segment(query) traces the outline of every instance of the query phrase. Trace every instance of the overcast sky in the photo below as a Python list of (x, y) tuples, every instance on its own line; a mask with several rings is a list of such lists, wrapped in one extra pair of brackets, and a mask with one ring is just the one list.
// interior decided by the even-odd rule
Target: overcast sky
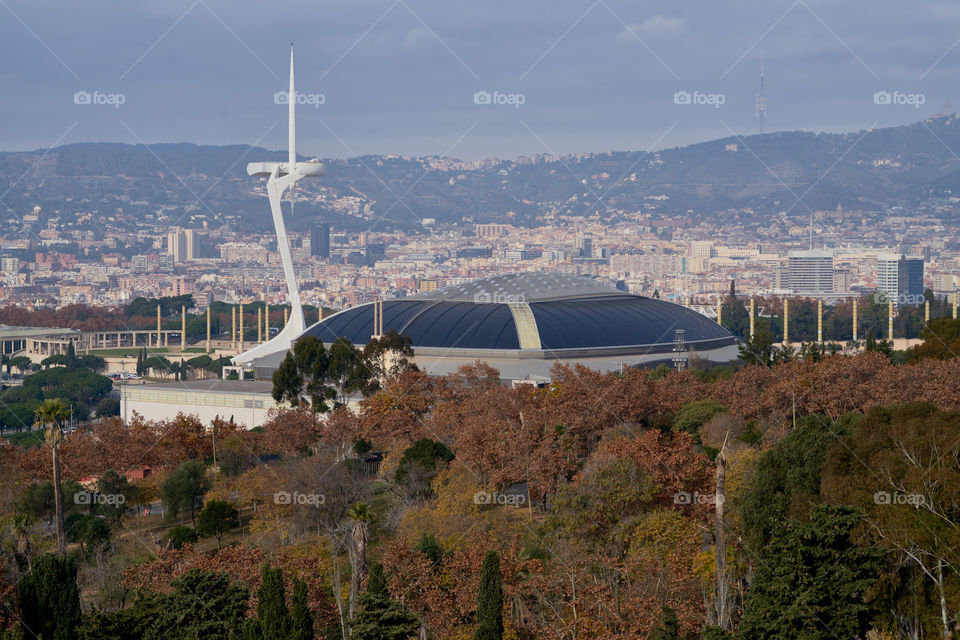
[[(305, 104), (298, 109), (298, 151), (322, 157), (347, 157), (364, 153), (441, 154), (464, 158), (660, 148), (758, 131), (754, 106), (762, 58), (766, 74), (767, 130), (848, 131), (913, 122), (943, 110), (945, 102), (960, 105), (960, 4), (946, 2), (771, 0), (633, 2), (621, 0), (364, 0), (340, 1), (164, 0), (150, 3), (125, 0), (0, 0), (1, 150), (26, 150), (79, 141), (192, 142), (203, 144), (257, 144), (276, 149), (286, 148), (286, 110), (274, 102), (274, 92), (286, 89), (289, 41), (296, 43), (297, 87)], [(74, 104), (74, 93), (89, 92), (106, 104)], [(475, 104), (476, 92), (494, 93), (504, 104)], [(704, 104), (675, 104), (675, 93), (685, 91)], [(890, 92), (892, 104), (874, 104), (877, 91)]]

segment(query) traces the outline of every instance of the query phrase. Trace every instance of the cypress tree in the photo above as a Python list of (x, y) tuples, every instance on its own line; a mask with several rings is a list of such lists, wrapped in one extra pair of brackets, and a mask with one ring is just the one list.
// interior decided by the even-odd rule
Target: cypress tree
[(502, 640), (504, 628), (503, 621), (503, 600), (502, 579), (499, 556), (496, 551), (490, 550), (485, 556), (481, 570), (476, 617), (479, 625), (474, 636), (474, 640)]
[(286, 603), (282, 572), (281, 568), (271, 569), (268, 563), (265, 563), (262, 570), (262, 581), (258, 593), (257, 614), (261, 635), (264, 640), (288, 640), (291, 626), (291, 619)]
[(305, 582), (299, 579), (295, 579), (293, 588), (291, 614), (292, 626), (290, 637), (291, 640), (312, 640), (314, 636), (313, 631), (313, 619), (308, 605), (307, 586)]
[(75, 637), (82, 618), (79, 596), (76, 582), (77, 567), (73, 557), (60, 557), (49, 552), (37, 559), (33, 564), (32, 570), (20, 578), (17, 587), (20, 604), (20, 618), (24, 637), (40, 637), (50, 640), (69, 640)]

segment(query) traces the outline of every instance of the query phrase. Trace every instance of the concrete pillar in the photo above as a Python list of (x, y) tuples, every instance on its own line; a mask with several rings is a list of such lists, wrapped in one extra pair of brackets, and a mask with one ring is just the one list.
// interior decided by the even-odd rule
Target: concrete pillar
[(717, 323), (722, 326), (722, 298), (718, 301), (717, 308)]
[(235, 349), (237, 336), (236, 333), (236, 308), (231, 306), (231, 314), (232, 318), (231, 327), (231, 349)]
[(159, 347), (161, 343), (162, 338), (161, 337), (161, 309), (158, 303), (157, 310), (157, 346)]
[(823, 307), (822, 300), (818, 298), (817, 333), (817, 342), (822, 344), (823, 340), (822, 322), (823, 318)]
[(257, 311), (257, 343), (260, 344), (263, 342), (262, 321), (262, 311), (258, 306)]
[(270, 341), (269, 316), (269, 304), (267, 303), (264, 307), (264, 333), (265, 341)]
[(755, 332), (755, 300), (752, 296), (750, 299), (749, 332), (749, 336), (751, 340), (754, 338)]
[(852, 339), (855, 343), (858, 339), (858, 301), (854, 298), (852, 309)]
[(209, 353), (211, 344), (211, 311), (208, 305), (206, 316), (206, 352)]
[(888, 334), (887, 339), (893, 341), (893, 330), (894, 308), (894, 304), (891, 299), (888, 303)]
[(953, 297), (952, 314), (952, 319), (957, 319), (957, 309), (958, 297), (958, 293), (956, 290)]
[(783, 330), (784, 336), (784, 343), (789, 342), (789, 332), (788, 328), (789, 318), (789, 310), (788, 299), (784, 297), (784, 305), (783, 314), (784, 326)]
[(929, 300), (926, 300), (925, 303), (925, 321), (924, 319), (925, 324), (928, 324), (930, 320), (930, 305)]
[(186, 347), (186, 322), (185, 305), (182, 305), (182, 320), (181, 343), (181, 351), (184, 351)]
[(289, 309), (285, 307), (284, 310), (284, 319), (283, 323), (284, 329), (288, 323)]
[(243, 307), (243, 303), (240, 302), (238, 316), (239, 314), (239, 349), (242, 353), (244, 350), (244, 319), (243, 315), (244, 311)]

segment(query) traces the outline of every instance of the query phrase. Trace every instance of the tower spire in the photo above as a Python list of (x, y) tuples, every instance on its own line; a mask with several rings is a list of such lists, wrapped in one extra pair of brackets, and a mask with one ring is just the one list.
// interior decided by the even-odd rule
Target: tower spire
[(766, 103), (765, 84), (764, 73), (763, 56), (761, 53), (760, 76), (760, 85), (759, 90), (756, 94), (756, 119), (759, 124), (759, 133), (764, 134), (766, 115)]
[(296, 99), (294, 77), (294, 46), (291, 41), (290, 48), (290, 71), (289, 82), (288, 105), (288, 117), (289, 121), (288, 138), (289, 164), (291, 173), (296, 170), (295, 126), (295, 111)]

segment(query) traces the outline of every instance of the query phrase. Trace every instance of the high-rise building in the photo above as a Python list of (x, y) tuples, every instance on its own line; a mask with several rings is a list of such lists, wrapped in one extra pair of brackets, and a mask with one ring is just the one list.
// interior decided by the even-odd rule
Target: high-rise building
[(578, 250), (579, 257), (590, 258), (593, 256), (592, 238), (588, 236), (582, 236), (576, 240), (576, 247)]
[(916, 257), (908, 257), (902, 254), (880, 254), (877, 260), (877, 291), (884, 294), (898, 306), (906, 304), (916, 305), (923, 299), (924, 283), (924, 262), (922, 258)]
[(816, 297), (826, 297), (833, 293), (834, 287), (834, 269), (832, 252), (811, 250), (809, 251), (793, 251), (788, 256), (786, 288), (795, 294)]
[(311, 255), (329, 260), (330, 254), (330, 225), (326, 223), (312, 227), (311, 236)]
[(171, 256), (174, 263), (179, 263), (187, 259), (187, 246), (186, 235), (183, 229), (174, 226), (168, 233), (167, 238), (167, 254)]
[(186, 229), (183, 231), (185, 243), (185, 260), (193, 260), (197, 258), (198, 254), (197, 237), (195, 229)]

